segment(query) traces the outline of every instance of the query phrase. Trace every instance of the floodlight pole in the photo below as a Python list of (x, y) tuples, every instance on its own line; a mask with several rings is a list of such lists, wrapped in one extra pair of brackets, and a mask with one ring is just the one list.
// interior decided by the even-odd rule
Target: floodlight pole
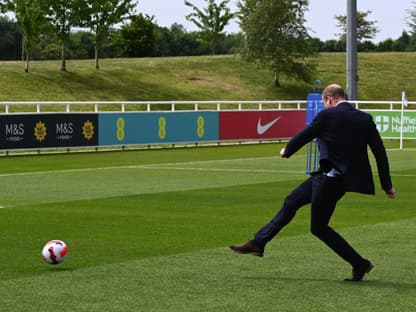
[(357, 100), (357, 84), (358, 80), (357, 61), (357, 0), (347, 0), (347, 58), (346, 62), (347, 66), (347, 95), (349, 100)]

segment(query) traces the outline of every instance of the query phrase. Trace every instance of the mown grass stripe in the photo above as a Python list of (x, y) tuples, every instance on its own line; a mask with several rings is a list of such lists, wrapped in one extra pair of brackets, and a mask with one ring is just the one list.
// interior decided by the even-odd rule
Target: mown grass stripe
[(61, 266), (43, 266), (41, 273), (33, 276), (0, 281), (0, 303), (4, 311), (54, 311), (58, 308), (62, 311), (171, 311), (245, 311), (249, 310), (275, 311), (277, 306), (279, 311), (369, 311), (412, 311), (416, 303), (413, 260), (416, 255), (411, 240), (400, 241), (403, 237), (413, 238), (416, 218), (392, 222), (342, 229), (343, 234), (375, 264), (375, 269), (360, 283), (348, 283), (341, 281), (350, 274), (350, 267), (341, 260), (311, 234), (277, 238), (268, 244), (264, 258), (232, 254), (225, 246), (166, 256), (159, 256), (107, 265), (78, 268), (71, 265), (71, 254)]

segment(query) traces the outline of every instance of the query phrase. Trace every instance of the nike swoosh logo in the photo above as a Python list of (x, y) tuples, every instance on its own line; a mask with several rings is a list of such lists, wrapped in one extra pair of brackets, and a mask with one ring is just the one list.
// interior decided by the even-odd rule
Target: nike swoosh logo
[(268, 123), (262, 125), (261, 120), (261, 116), (259, 119), (257, 125), (257, 131), (258, 135), (262, 135), (268, 131), (280, 118), (280, 116), (276, 118)]

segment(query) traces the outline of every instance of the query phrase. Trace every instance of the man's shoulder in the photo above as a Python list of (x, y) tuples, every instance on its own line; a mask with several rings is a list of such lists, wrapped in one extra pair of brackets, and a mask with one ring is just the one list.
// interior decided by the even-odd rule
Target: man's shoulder
[(345, 113), (350, 112), (356, 115), (359, 115), (363, 117), (372, 118), (370, 114), (359, 109), (355, 108), (355, 106), (349, 102), (348, 101), (345, 101), (341, 102), (336, 106), (327, 110), (329, 110), (329, 112), (340, 113)]
[(339, 110), (354, 110), (355, 108), (350, 102), (346, 101), (342, 101), (338, 103), (334, 108), (337, 108)]
[(340, 103), (333, 107), (331, 107), (321, 110), (318, 115), (323, 118), (341, 114), (345, 113), (347, 111), (355, 110), (355, 108), (348, 102), (344, 101)]
[(345, 101), (338, 104), (337, 106), (328, 108), (323, 110), (318, 114), (317, 119), (323, 122), (330, 120), (336, 122), (346, 121), (361, 122), (369, 123), (373, 119), (372, 115), (366, 112), (360, 110), (356, 108), (350, 103)]

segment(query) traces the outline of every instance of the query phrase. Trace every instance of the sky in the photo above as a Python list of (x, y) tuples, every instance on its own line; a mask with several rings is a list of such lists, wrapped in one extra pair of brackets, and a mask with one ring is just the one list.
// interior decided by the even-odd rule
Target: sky
[[(377, 21), (376, 26), (381, 30), (372, 41), (376, 43), (389, 38), (395, 39), (399, 38), (404, 30), (408, 30), (406, 23), (409, 14), (407, 10), (416, 8), (416, 1), (406, 0), (397, 0), (393, 1), (381, 0), (357, 0), (357, 10), (362, 11), (369, 11), (373, 12), (367, 18), (372, 21)], [(317, 37), (323, 41), (331, 39), (338, 39), (337, 34), (341, 31), (337, 26), (335, 15), (346, 15), (347, 5), (347, 0), (309, 0), (309, 10), (305, 16), (307, 21), (306, 25), (310, 30), (311, 37)], [(187, 31), (194, 31), (199, 29), (192, 23), (187, 21), (185, 16), (193, 11), (192, 9), (184, 4), (184, 0), (138, 0), (138, 12), (154, 16), (156, 23), (161, 26), (169, 27), (175, 22), (183, 25)], [(225, 29), (229, 33), (234, 33), (239, 31), (238, 22), (233, 22)], [(187, 0), (200, 8), (206, 7), (206, 0)], [(236, 8), (237, 0), (231, 0), (229, 6), (233, 12)]]

